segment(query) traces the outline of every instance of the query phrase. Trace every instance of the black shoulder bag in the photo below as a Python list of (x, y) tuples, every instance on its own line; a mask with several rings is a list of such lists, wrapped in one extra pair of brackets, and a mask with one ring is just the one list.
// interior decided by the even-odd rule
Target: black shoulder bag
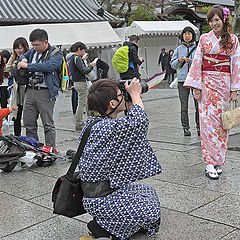
[[(187, 57), (188, 59), (189, 57), (193, 52), (196, 48), (198, 46), (195, 46), (195, 48), (194, 46), (188, 54)], [(186, 62), (184, 60), (181, 64), (180, 62), (179, 68), (181, 69), (183, 67)]]
[(78, 178), (79, 172), (74, 172), (78, 164), (84, 148), (88, 139), (92, 126), (101, 120), (99, 120), (90, 124), (85, 131), (81, 140), (81, 142), (70, 166), (67, 173), (59, 178), (58, 179), (53, 190), (52, 195), (53, 209), (53, 213), (66, 216), (68, 217), (72, 217), (84, 214), (86, 212), (83, 206), (82, 200), (83, 196), (83, 192), (81, 186), (81, 179)]

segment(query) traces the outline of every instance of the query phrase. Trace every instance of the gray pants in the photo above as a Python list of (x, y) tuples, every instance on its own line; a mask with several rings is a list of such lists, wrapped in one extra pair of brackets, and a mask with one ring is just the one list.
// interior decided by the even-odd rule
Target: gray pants
[[(189, 129), (190, 127), (189, 123), (188, 110), (188, 103), (190, 91), (190, 89), (183, 86), (183, 82), (178, 82), (178, 88), (179, 96), (181, 107), (181, 123), (183, 128), (185, 129)], [(195, 112), (195, 119), (196, 127), (199, 127), (199, 114), (198, 103), (194, 98)]]
[(76, 125), (80, 124), (84, 124), (83, 117), (83, 113), (86, 113), (87, 111), (87, 83), (85, 82), (74, 82), (74, 89), (77, 91), (78, 95), (78, 103), (77, 110), (75, 116), (75, 121)]
[(56, 137), (54, 122), (53, 117), (53, 113), (55, 101), (50, 99), (50, 94), (47, 88), (45, 91), (45, 89), (37, 90), (28, 88), (25, 95), (25, 98), (23, 110), (23, 119), (24, 125), (26, 129), (26, 136), (28, 137), (32, 137), (38, 140), (39, 140), (37, 132), (37, 127), (38, 129), (37, 122), (39, 114), (44, 128), (45, 140), (45, 144), (46, 146), (55, 147), (55, 143)]

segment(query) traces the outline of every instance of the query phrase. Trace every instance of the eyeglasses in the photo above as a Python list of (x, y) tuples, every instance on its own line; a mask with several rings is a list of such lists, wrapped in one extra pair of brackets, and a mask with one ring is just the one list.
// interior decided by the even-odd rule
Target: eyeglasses
[(37, 48), (41, 45), (39, 44), (31, 44), (32, 47), (35, 47)]
[(117, 95), (117, 97), (121, 96), (125, 96), (123, 95), (125, 94), (121, 93)]

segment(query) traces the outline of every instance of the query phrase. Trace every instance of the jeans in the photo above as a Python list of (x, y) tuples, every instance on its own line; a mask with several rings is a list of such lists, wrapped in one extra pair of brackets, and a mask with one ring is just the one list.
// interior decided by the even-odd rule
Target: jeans
[[(178, 82), (178, 88), (179, 96), (181, 107), (181, 123), (183, 128), (185, 129), (189, 129), (190, 127), (189, 123), (188, 110), (188, 103), (190, 91), (190, 89), (183, 86), (184, 82)], [(194, 98), (195, 112), (195, 119), (196, 127), (199, 128), (199, 114), (198, 103)]]

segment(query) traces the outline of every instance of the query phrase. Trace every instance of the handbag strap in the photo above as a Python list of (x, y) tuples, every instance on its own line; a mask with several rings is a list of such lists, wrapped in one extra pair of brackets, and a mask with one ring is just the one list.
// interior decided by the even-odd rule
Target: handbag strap
[[(189, 57), (197, 47), (198, 46), (194, 46), (188, 54), (187, 57), (188, 59)], [(181, 63), (183, 64), (179, 64), (180, 69), (183, 67), (186, 62), (185, 60), (184, 62)]]
[(91, 128), (98, 122), (102, 120), (98, 120), (93, 122), (92, 122), (85, 130), (80, 143), (78, 148), (77, 151), (74, 156), (71, 164), (66, 174), (66, 176), (70, 179), (72, 179), (74, 173), (77, 166), (79, 162), (80, 156), (81, 158), (82, 153), (87, 141), (90, 134)]

